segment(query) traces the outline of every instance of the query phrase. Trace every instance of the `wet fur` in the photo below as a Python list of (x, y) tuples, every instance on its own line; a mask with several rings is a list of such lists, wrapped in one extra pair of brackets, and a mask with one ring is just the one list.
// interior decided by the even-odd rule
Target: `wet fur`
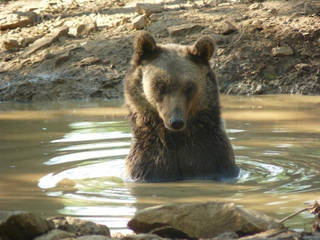
[[(129, 71), (126, 76), (125, 85), (125, 97), (133, 132), (133, 140), (131, 149), (126, 161), (126, 167), (129, 177), (137, 181), (145, 182), (173, 181), (198, 178), (220, 180), (226, 177), (237, 177), (239, 170), (234, 161), (234, 155), (231, 145), (223, 128), (221, 119), (218, 86), (215, 76), (208, 62), (214, 51), (214, 42), (209, 38), (205, 37), (200, 39), (192, 46), (169, 45), (157, 45), (152, 37), (144, 32), (140, 32), (134, 41), (134, 53)], [(169, 79), (173, 79), (172, 74), (180, 71), (182, 75), (188, 76), (189, 69), (182, 69), (184, 65), (192, 67), (200, 73), (206, 74), (204, 78), (196, 81), (200, 89), (195, 97), (199, 103), (192, 105), (188, 115), (186, 129), (176, 132), (168, 130), (154, 105), (156, 101), (151, 93), (144, 93), (143, 83), (143, 72), (156, 61), (169, 75)], [(182, 84), (185, 79), (180, 76)], [(166, 58), (163, 63), (160, 58)], [(171, 61), (177, 64), (170, 64)], [(189, 75), (194, 73), (189, 71)]]

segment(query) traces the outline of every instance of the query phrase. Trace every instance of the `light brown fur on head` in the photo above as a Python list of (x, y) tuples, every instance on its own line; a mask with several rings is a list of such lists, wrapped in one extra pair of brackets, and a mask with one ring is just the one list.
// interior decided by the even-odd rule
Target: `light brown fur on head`
[(188, 120), (197, 112), (205, 109), (208, 105), (207, 86), (206, 78), (210, 70), (208, 62), (214, 52), (214, 43), (211, 38), (207, 37), (200, 38), (191, 46), (184, 46), (172, 44), (166, 45), (157, 45), (152, 36), (145, 32), (140, 32), (136, 37), (134, 41), (134, 54), (132, 64), (135, 70), (132, 74), (137, 76), (126, 83), (126, 92), (125, 96), (129, 106), (137, 109), (131, 109), (137, 112), (153, 112), (159, 115), (167, 129), (174, 131), (183, 131), (187, 126)]

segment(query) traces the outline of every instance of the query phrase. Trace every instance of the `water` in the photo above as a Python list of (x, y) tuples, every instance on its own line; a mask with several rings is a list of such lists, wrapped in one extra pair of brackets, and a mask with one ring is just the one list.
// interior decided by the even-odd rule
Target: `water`
[[(227, 130), (235, 150), (237, 162), (242, 170), (237, 183), (221, 183), (206, 181), (191, 181), (170, 183), (142, 184), (125, 181), (123, 174), (125, 157), (130, 147), (131, 131), (125, 116), (127, 112), (116, 103), (108, 104), (104, 102), (75, 102), (40, 104), (0, 103), (0, 208), (31, 211), (45, 216), (64, 215), (72, 215), (107, 225), (114, 232), (127, 232), (126, 223), (137, 209), (164, 203), (219, 201), (234, 202), (240, 205), (263, 212), (280, 219), (306, 206), (316, 200), (320, 200), (320, 120), (320, 97), (312, 96), (276, 96), (246, 97), (222, 96), (223, 114), (227, 124)], [(296, 230), (309, 229), (314, 217), (310, 213), (306, 212), (286, 222), (287, 225)]]

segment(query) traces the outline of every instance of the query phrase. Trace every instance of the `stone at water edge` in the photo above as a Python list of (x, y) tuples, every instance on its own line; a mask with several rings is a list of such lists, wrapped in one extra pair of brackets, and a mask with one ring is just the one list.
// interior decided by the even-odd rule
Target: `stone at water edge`
[(0, 238), (3, 237), (4, 239), (17, 240), (30, 240), (44, 233), (45, 233), (54, 228), (53, 224), (33, 214), (20, 211), (0, 211)]
[(77, 236), (90, 235), (101, 235), (105, 236), (110, 237), (110, 231), (108, 227), (107, 226), (84, 220), (82, 220), (77, 218), (66, 216), (68, 217), (56, 217), (48, 220), (54, 224), (55, 228), (76, 234)]
[(128, 235), (124, 237), (118, 238), (117, 237), (114, 239), (130, 240), (163, 240), (166, 238), (161, 238), (160, 236), (153, 234), (149, 234), (150, 233), (146, 234), (136, 234)]
[[(84, 235), (86, 236), (77, 237), (76, 240), (111, 240), (111, 238), (106, 236), (98, 235)], [(72, 240), (74, 239), (69, 239)]]
[(128, 223), (128, 227), (137, 233), (148, 233), (157, 228), (169, 226), (187, 235), (192, 238), (211, 238), (219, 235), (225, 232), (235, 232), (241, 236), (253, 234), (265, 231), (271, 229), (280, 229), (284, 227), (283, 225), (272, 218), (263, 214), (250, 210), (241, 208), (232, 203), (226, 203), (208, 202), (209, 203), (174, 204), (162, 205), (144, 209), (137, 212), (133, 218)]

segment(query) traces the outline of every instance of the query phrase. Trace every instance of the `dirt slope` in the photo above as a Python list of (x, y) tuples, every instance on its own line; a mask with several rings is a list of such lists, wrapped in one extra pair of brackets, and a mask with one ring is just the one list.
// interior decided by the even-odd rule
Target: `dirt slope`
[(152, 4), (135, 6), (143, 1), (111, 0), (64, 0), (28, 1), (28, 4), (21, 0), (0, 3), (0, 101), (36, 101), (74, 99), (84, 99), (100, 97), (108, 99), (121, 98), (123, 79), (132, 54), (131, 43), (135, 32), (141, 29), (151, 32), (160, 43), (174, 42), (184, 44), (190, 44), (202, 35), (210, 35), (215, 39), (219, 47), (212, 63), (218, 75), (222, 93), (239, 94), (289, 93), (320, 94), (320, 2), (316, 0), (265, 1), (261, 3), (251, 3), (212, 1), (193, 1), (165, 0), (145, 1)]

